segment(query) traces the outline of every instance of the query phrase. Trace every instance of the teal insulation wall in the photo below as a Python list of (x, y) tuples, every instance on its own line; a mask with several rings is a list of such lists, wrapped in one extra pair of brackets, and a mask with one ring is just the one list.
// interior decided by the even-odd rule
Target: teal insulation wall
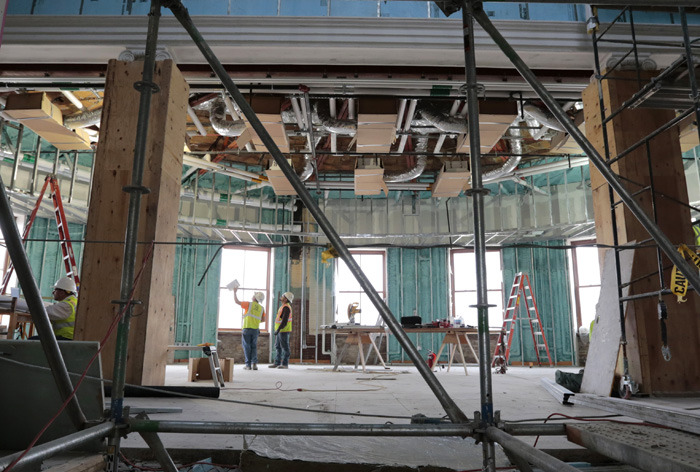
[[(387, 253), (387, 283), (388, 305), (395, 317), (400, 320), (401, 316), (411, 316), (415, 313), (422, 318), (423, 323), (448, 317), (449, 301), (447, 250), (443, 248), (409, 249), (396, 248), (388, 248)], [(409, 334), (409, 336), (422, 354), (427, 357), (429, 349), (437, 353), (442, 340), (442, 334)], [(408, 360), (394, 336), (389, 336), (389, 361)], [(445, 352), (442, 356), (443, 361), (448, 360)]]
[[(219, 246), (208, 241), (189, 238), (178, 238), (178, 245), (176, 250), (173, 286), (173, 294), (175, 298), (176, 311), (175, 332), (174, 342), (194, 345), (207, 342), (216, 344), (216, 338), (218, 322), (218, 314), (221, 256)], [(175, 358), (201, 357), (201, 354), (191, 354), (187, 351), (175, 351)], [(199, 283), (206, 269), (206, 277)]]
[[(563, 249), (554, 249), (546, 247), (518, 247), (502, 249), (503, 273), (503, 284), (505, 297), (509, 293), (517, 272), (523, 272), (528, 275), (552, 358), (553, 363), (573, 363), (575, 360), (573, 344), (573, 322), (571, 310), (568, 262), (567, 251)], [(518, 322), (512, 343), (510, 357), (510, 362), (535, 362), (536, 358), (529, 324)], [(563, 241), (549, 241), (534, 246), (565, 246)], [(525, 314), (522, 306), (520, 313)]]
[[(58, 242), (59, 238), (56, 222), (51, 219), (36, 217), (32, 226), (25, 248), (34, 277), (37, 282), (42, 297), (51, 299), (53, 286), (58, 279), (66, 275), (66, 270), (63, 262), (61, 249)], [(68, 229), (71, 240), (82, 240), (84, 237), (85, 225), (69, 223)], [(77, 266), (81, 267), (83, 243), (76, 242), (72, 244)], [(78, 276), (82, 275), (79, 270)]]

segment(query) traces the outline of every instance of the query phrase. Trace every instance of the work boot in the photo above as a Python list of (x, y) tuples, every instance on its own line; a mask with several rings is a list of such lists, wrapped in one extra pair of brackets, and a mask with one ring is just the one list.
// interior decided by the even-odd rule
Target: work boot
[(253, 364), (252, 366), (252, 370), (258, 370), (258, 368), (257, 364)]
[(272, 364), (267, 367), (269, 368), (276, 368), (280, 367), (276, 364)]
[(244, 370), (251, 370), (251, 366), (249, 365), (245, 365)]
[(288, 369), (288, 366), (286, 365), (281, 365), (276, 368), (280, 369)]

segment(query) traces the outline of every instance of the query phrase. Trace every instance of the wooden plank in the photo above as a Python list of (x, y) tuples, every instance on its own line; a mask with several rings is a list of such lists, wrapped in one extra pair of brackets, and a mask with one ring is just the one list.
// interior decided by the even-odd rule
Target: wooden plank
[[(660, 323), (657, 316), (657, 300), (652, 297), (630, 303), (627, 308), (628, 357), (632, 378), (640, 383), (643, 393), (680, 393), (700, 391), (700, 364), (687, 362), (697, 357), (700, 344), (700, 320), (696, 315), (700, 306), (697, 295), (689, 295), (687, 303), (677, 304), (672, 296), (664, 296), (669, 312), (667, 326), (672, 358), (667, 363), (661, 353)], [(655, 202), (658, 225), (673, 244), (694, 244), (689, 209), (676, 202), (688, 202), (686, 183), (681, 154), (678, 127), (674, 127), (651, 140), (649, 144), (651, 159), (647, 159), (646, 146), (642, 146), (611, 166), (617, 173), (638, 184), (633, 184), (625, 180), (624, 184), (631, 193), (651, 184), (652, 180), (656, 191), (671, 198), (657, 197)], [(676, 116), (673, 110), (646, 109), (626, 109), (607, 125), (608, 141), (612, 157), (617, 155)], [(608, 186), (592, 166), (591, 171), (597, 238), (598, 243), (613, 244), (612, 222)], [(655, 248), (640, 250), (633, 264), (631, 295), (659, 290)], [(623, 72), (613, 75), (624, 80), (607, 80), (602, 83), (607, 115), (615, 110), (637, 90), (637, 84), (633, 74)], [(598, 99), (597, 84), (593, 83), (583, 93), (587, 135), (598, 151), (603, 153), (603, 140)], [(649, 234), (626, 208), (619, 204), (615, 211), (619, 243), (649, 240)], [(653, 213), (650, 192), (646, 191), (634, 197), (650, 217)], [(669, 287), (670, 269), (664, 272), (664, 284)], [(670, 266), (669, 260), (664, 256), (661, 264), (666, 267)], [(649, 73), (642, 78), (648, 78), (656, 73)]]
[(42, 472), (96, 472), (105, 468), (105, 459), (103, 455), (92, 454), (90, 455), (82, 455), (69, 460), (62, 464), (46, 468)]
[[(620, 324), (614, 250), (607, 250), (601, 278), (601, 290), (596, 310), (595, 322), (581, 387), (581, 392), (607, 396), (611, 395), (620, 345)], [(620, 260), (621, 279), (624, 284), (629, 282), (633, 264), (634, 251), (621, 251)], [(624, 297), (628, 294), (629, 289), (625, 288), (623, 292)]]
[[(109, 63), (106, 80), (102, 130), (98, 147), (86, 235), (87, 239), (112, 241), (124, 237), (130, 197), (121, 188), (130, 184), (139, 95), (132, 85), (141, 75), (143, 64), (139, 62), (127, 63), (113, 60)], [(149, 123), (144, 183), (151, 193), (144, 195), (138, 235), (138, 241), (175, 242), (176, 234), (183, 146), (185, 142), (186, 111), (189, 87), (171, 60), (156, 63), (154, 79), (161, 91), (153, 95)], [(127, 382), (137, 384), (162, 385), (164, 380), (167, 351), (174, 314), (172, 287), (175, 248), (171, 245), (156, 245), (149, 263), (145, 266), (135, 298), (143, 303), (136, 307), (131, 323), (127, 369)], [(95, 244), (86, 246), (83, 261), (83, 276), (76, 323), (76, 339), (101, 340), (117, 309), (109, 302), (120, 298), (120, 274), (123, 261), (123, 244)], [(103, 351), (106, 378), (111, 378), (113, 366), (114, 335)], [(149, 246), (143, 244), (138, 247), (136, 273)]]

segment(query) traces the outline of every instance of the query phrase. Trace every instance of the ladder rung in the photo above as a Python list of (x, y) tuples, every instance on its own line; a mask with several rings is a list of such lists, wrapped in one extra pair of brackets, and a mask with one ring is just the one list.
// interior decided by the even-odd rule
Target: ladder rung
[(539, 349), (546, 349), (546, 345), (544, 344), (539, 344), (537, 345)]

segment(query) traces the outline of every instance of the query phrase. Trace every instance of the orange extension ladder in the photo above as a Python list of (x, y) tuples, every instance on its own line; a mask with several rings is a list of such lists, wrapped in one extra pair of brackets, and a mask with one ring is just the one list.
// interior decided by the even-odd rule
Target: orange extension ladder
[(521, 272), (516, 274), (509, 296), (502, 326), (496, 346), (492, 363), (492, 367), (498, 367), (496, 373), (505, 373), (509, 358), (513, 336), (518, 318), (518, 311), (521, 295), (527, 314), (520, 319), (527, 320), (531, 331), (538, 365), (542, 365), (545, 355), (551, 367), (552, 362), (548, 345), (543, 330), (541, 321), (528, 276)]
[[(36, 203), (25, 227), (22, 240), (26, 242), (33, 223), (40, 207), (47, 188), (50, 188), (50, 197), (53, 203), (55, 219), (57, 226), (63, 258), (67, 276), (72, 278), (78, 287), (80, 283), (77, 271), (77, 267), (62, 202), (58, 181), (54, 175), (49, 174), (46, 178)], [(2, 290), (0, 293), (5, 294), (14, 268), (11, 262), (4, 276), (2, 284)]]

